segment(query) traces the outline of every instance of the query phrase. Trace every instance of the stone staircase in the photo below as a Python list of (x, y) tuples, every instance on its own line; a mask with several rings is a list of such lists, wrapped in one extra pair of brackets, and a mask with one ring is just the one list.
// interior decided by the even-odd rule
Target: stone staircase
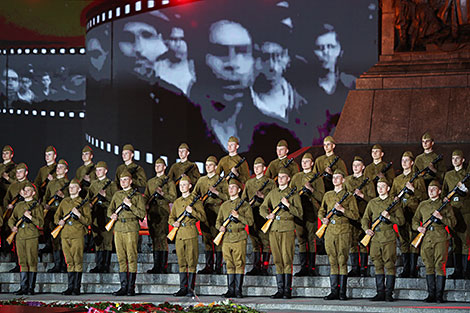
[[(153, 256), (149, 250), (146, 236), (144, 236), (142, 251), (138, 256), (138, 272), (135, 292), (143, 294), (171, 294), (178, 290), (179, 282), (177, 260), (173, 245), (169, 245), (169, 269), (172, 274), (146, 274), (147, 270), (153, 267)], [(84, 253), (84, 272), (82, 282), (82, 292), (91, 294), (100, 293), (109, 294), (119, 288), (118, 266), (116, 254), (112, 254), (111, 265), (111, 274), (97, 274), (89, 273), (89, 270), (95, 266), (94, 254)], [(317, 255), (317, 269), (321, 276), (317, 277), (295, 277), (293, 281), (293, 295), (300, 297), (322, 297), (329, 293), (329, 270), (328, 259), (326, 255)], [(51, 254), (41, 255), (38, 272), (36, 291), (40, 293), (59, 293), (66, 289), (67, 274), (59, 273), (49, 274), (45, 271), (53, 266)], [(244, 285), (244, 295), (261, 296), (265, 297), (275, 293), (276, 289), (274, 266), (270, 266), (270, 276), (245, 276)], [(396, 279), (395, 298), (402, 300), (415, 300), (424, 299), (427, 295), (425, 278), (409, 279)], [(348, 296), (354, 298), (369, 298), (375, 295), (374, 268), (370, 261), (369, 268), (372, 277), (348, 278)], [(226, 291), (226, 275), (197, 275), (196, 291), (197, 295), (220, 295)], [(0, 289), (1, 293), (15, 292), (19, 287), (20, 274), (7, 272), (15, 265), (9, 256), (0, 256)], [(470, 280), (448, 280), (446, 282), (446, 297), (447, 301), (470, 302)], [(198, 269), (202, 269), (204, 265), (203, 245), (201, 243)], [(252, 268), (251, 246), (249, 246), (247, 256), (247, 272)], [(299, 261), (297, 253), (294, 259), (294, 273), (299, 270)], [(425, 277), (424, 266), (420, 260), (420, 277)], [(398, 274), (402, 271), (401, 264), (398, 260)], [(447, 273), (452, 273), (452, 267)]]

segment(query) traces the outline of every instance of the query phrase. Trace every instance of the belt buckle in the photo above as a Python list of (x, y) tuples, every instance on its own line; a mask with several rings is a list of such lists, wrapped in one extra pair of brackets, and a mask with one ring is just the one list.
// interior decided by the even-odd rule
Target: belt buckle
[(73, 223), (70, 219), (67, 221), (68, 225), (72, 226), (73, 224)]
[(281, 220), (280, 216), (276, 216), (276, 220), (280, 221)]
[(329, 222), (334, 225), (336, 224), (336, 221), (334, 219)]
[(24, 224), (26, 223), (22, 223), (21, 228), (25, 228), (26, 225)]

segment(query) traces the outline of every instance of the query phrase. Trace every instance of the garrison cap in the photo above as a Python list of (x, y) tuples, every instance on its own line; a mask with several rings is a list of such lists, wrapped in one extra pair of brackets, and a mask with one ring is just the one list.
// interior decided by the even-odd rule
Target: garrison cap
[(12, 147), (9, 145), (5, 145), (3, 148), (2, 152), (5, 151), (9, 151), (13, 153), (14, 152)]
[(159, 157), (161, 158), (159, 158), (155, 161), (155, 165), (158, 164), (162, 164), (166, 166), (166, 163), (163, 158)]
[(96, 168), (100, 168), (100, 167), (108, 169), (107, 163), (104, 161), (100, 161), (96, 164)]
[(290, 178), (290, 175), (291, 177), (290, 172), (287, 168), (283, 167), (279, 170), (279, 174), (287, 174)]
[(86, 145), (88, 146), (86, 146), (82, 149), (82, 153), (85, 152), (89, 152), (93, 153), (93, 151), (90, 146)]
[(414, 160), (414, 156), (412, 152), (410, 151), (405, 151), (402, 156), (402, 158), (407, 157), (412, 158), (410, 159)]
[(67, 162), (63, 159), (60, 159), (58, 163), (59, 164), (65, 165), (68, 170), (68, 166), (69, 167)]
[(24, 163), (18, 163), (20, 164), (16, 165), (16, 170), (23, 169), (28, 170), (28, 168), (26, 164)]
[(433, 140), (433, 139), (430, 133), (429, 132), (425, 132), (422, 136), (422, 140)]
[(257, 157), (254, 162), (254, 165), (258, 164), (262, 164), (264, 165), (266, 164), (263, 158), (261, 157)]
[(233, 136), (231, 136), (228, 141), (229, 142), (234, 142), (238, 144), (239, 144), (239, 139), (237, 137)]
[(178, 148), (179, 149), (185, 149), (189, 150), (189, 146), (185, 143), (181, 143)]
[(335, 170), (333, 174), (336, 175), (334, 174), (339, 174), (343, 176), (343, 178), (346, 176), (344, 172), (343, 170), (342, 172), (342, 170), (338, 168), (338, 169)]
[(228, 185), (234, 184), (237, 185), (240, 190), (244, 189), (243, 188), (243, 187), (242, 183), (238, 180), (234, 178), (233, 178), (228, 181)]
[(132, 178), (132, 175), (129, 171), (125, 170), (120, 174), (119, 178), (123, 178), (127, 177)]
[(283, 139), (281, 140), (277, 143), (277, 147), (284, 147), (288, 148), (288, 144), (286, 140)]
[(29, 180), (25, 180), (21, 185), (21, 189), (23, 189), (27, 187), (29, 187), (33, 188), (36, 193), (37, 189), (35, 185), (31, 182)]
[(126, 150), (133, 152), (134, 152), (134, 147), (130, 144), (125, 144), (122, 149), (123, 151)]
[(333, 143), (334, 144), (336, 143), (333, 137), (332, 136), (329, 136), (325, 137), (323, 141), (324, 143), (329, 142)]
[(437, 186), (440, 190), (441, 189), (441, 185), (438, 180), (432, 180), (429, 185), (429, 187), (433, 186)]
[(387, 184), (389, 187), (390, 185), (390, 184), (388, 180), (384, 177), (381, 178), (380, 177), (377, 183), (383, 182)]
[(453, 151), (452, 156), (457, 156), (464, 157), (463, 151), (459, 149), (457, 149)]
[(212, 156), (210, 156), (206, 159), (206, 163), (208, 162), (212, 162), (216, 164), (218, 163), (216, 162), (218, 162), (216, 157), (211, 155)]
[(359, 161), (363, 163), (365, 162), (363, 160), (362, 157), (358, 156), (355, 156), (353, 162), (355, 161)]
[(312, 154), (308, 152), (306, 153), (302, 156), (302, 159), (309, 159), (313, 161), (314, 160)]
[(180, 182), (185, 181), (189, 182), (190, 184), (191, 182), (191, 181), (189, 177), (190, 176), (184, 175), (183, 175), (180, 180)]
[(377, 149), (381, 150), (382, 152), (383, 150), (383, 149), (381, 145), (379, 144), (375, 144), (372, 148), (372, 150)]
[(57, 153), (55, 147), (54, 147), (51, 145), (47, 147), (45, 151), (46, 153), (49, 152), (54, 152), (55, 154)]
[(80, 183), (78, 179), (76, 178), (74, 178), (70, 181), (69, 186), (73, 184), (79, 185), (80, 187)]

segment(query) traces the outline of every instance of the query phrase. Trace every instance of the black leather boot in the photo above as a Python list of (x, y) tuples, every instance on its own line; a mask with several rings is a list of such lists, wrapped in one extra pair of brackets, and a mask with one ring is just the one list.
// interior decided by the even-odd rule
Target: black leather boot
[(114, 296), (123, 296), (127, 294), (128, 280), (128, 273), (126, 272), (121, 272), (119, 273), (120, 281), (120, 285), (121, 285), (120, 289), (113, 293)]
[(243, 284), (244, 276), (243, 274), (235, 274), (235, 296), (238, 298), (243, 298), (242, 288)]
[(425, 302), (430, 303), (435, 302), (436, 300), (436, 284), (435, 275), (433, 274), (429, 275), (426, 275), (426, 279), (428, 291), (428, 297), (424, 299)]
[(262, 264), (260, 257), (261, 256), (260, 252), (257, 251), (253, 252), (253, 268), (245, 274), (247, 275), (254, 276), (259, 275), (259, 274), (261, 271), (261, 262)]
[(340, 286), (339, 299), (342, 300), (348, 300), (348, 298), (346, 294), (347, 292), (347, 282), (348, 276), (346, 275), (340, 275)]
[(161, 265), (160, 267), (161, 259), (160, 261), (161, 256), (160, 251), (153, 251), (153, 260), (154, 264), (153, 268), (148, 270), (147, 273), (150, 274), (154, 274), (161, 273)]
[(389, 302), (393, 302), (394, 300), (393, 295), (395, 284), (395, 275), (387, 275), (386, 278), (385, 298), (385, 301)]
[(47, 272), (50, 273), (59, 273), (61, 269), (61, 255), (60, 257), (61, 251), (53, 251), (53, 257), (54, 267), (48, 270)]
[(111, 261), (112, 251), (104, 251), (104, 258), (102, 270), (103, 273), (110, 273), (110, 269)]
[(180, 284), (180, 288), (177, 292), (173, 294), (173, 296), (178, 297), (186, 296), (187, 292), (188, 280), (188, 273), (186, 272), (181, 273), (180, 271), (179, 276)]
[(308, 263), (307, 252), (299, 252), (300, 264), (300, 270), (294, 275), (297, 277), (308, 276), (309, 272), (308, 267)]
[(167, 274), (169, 272), (168, 267), (168, 251), (160, 251), (162, 257), (160, 266), (161, 270), (160, 273), (165, 274)]
[(227, 274), (227, 283), (228, 289), (226, 293), (222, 294), (223, 297), (227, 298), (231, 298), (235, 297), (235, 274)]
[(416, 253), (411, 253), (410, 256), (410, 278), (419, 278), (419, 274), (418, 259), (418, 254)]
[(351, 253), (349, 254), (349, 258), (351, 263), (351, 267), (352, 267), (348, 274), (348, 277), (358, 277), (360, 276), (359, 261), (359, 255), (356, 251), (355, 253)]
[(377, 293), (377, 295), (372, 298), (371, 297), (371, 301), (385, 301), (385, 275), (383, 274), (376, 274), (375, 277)]
[(273, 299), (279, 299), (283, 298), (284, 292), (284, 286), (285, 282), (284, 281), (284, 274), (276, 274), (277, 290), (277, 292), (273, 295), (270, 297)]
[(29, 272), (28, 279), (28, 295), (34, 295), (35, 293), (35, 287), (37, 275), (37, 272)]
[(222, 251), (216, 251), (215, 271), (215, 274), (222, 274), (223, 266), (222, 267), (223, 260)]
[(403, 255), (402, 253), (403, 265), (403, 270), (401, 274), (398, 276), (401, 278), (409, 278), (410, 276), (410, 254), (408, 253), (404, 253)]
[(444, 303), (445, 301), (443, 297), (444, 294), (446, 277), (444, 276), (437, 275), (436, 278), (436, 302), (439, 303)]
[(136, 272), (132, 272), (130, 273), (129, 274), (129, 278), (127, 291), (127, 295), (130, 296), (135, 296), (135, 292), (136, 276), (137, 273)]
[(102, 266), (104, 262), (103, 257), (104, 259), (104, 251), (97, 251), (95, 261), (96, 265), (92, 270), (91, 268), (90, 273), (101, 273), (102, 271)]
[(361, 252), (360, 255), (360, 276), (363, 277), (368, 277), (368, 254), (366, 253)]
[(462, 266), (464, 279), (470, 280), (470, 263), (468, 260), (468, 256), (469, 255), (465, 254), (463, 255), (462, 256)]
[(213, 251), (205, 251), (205, 260), (206, 258), (205, 266), (203, 269), (197, 272), (199, 274), (212, 274), (214, 270), (213, 267), (214, 262), (214, 258)]
[(454, 266), (454, 270), (453, 274), (449, 275), (449, 278), (452, 279), (463, 279), (463, 273), (462, 258), (462, 254), (455, 254), (454, 252), (453, 256)]
[(72, 294), (74, 287), (75, 276), (75, 272), (69, 272), (67, 273), (68, 281), (68, 287), (64, 292), (63, 290), (62, 295), (72, 295)]
[(20, 289), (14, 293), (16, 294), (14, 295), (25, 295), (28, 293), (28, 289), (29, 285), (28, 286), (28, 281), (29, 275), (28, 277), (28, 272), (20, 272)]
[(268, 276), (268, 271), (270, 260), (270, 252), (263, 252), (262, 255), (262, 267), (259, 275), (266, 276)]
[(324, 297), (324, 300), (335, 300), (339, 299), (339, 275), (330, 275), (330, 282), (331, 290), (330, 294)]
[(194, 297), (195, 295), (194, 291), (195, 287), (196, 277), (196, 273), (189, 272), (188, 275), (188, 285), (187, 292), (186, 296), (189, 297)]
[(284, 274), (284, 293), (283, 298), (286, 299), (291, 299), (292, 297), (292, 274)]
[(309, 276), (319, 276), (318, 270), (316, 268), (316, 254), (315, 252), (311, 253), (313, 252), (309, 253)]
[(82, 272), (76, 272), (74, 273), (75, 275), (74, 286), (72, 294), (75, 295), (80, 295), (81, 285), (82, 276)]

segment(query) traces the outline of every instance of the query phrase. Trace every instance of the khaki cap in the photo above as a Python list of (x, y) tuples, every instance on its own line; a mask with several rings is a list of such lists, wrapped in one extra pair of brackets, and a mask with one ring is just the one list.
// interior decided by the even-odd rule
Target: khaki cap
[(90, 146), (86, 145), (88, 146), (86, 146), (82, 149), (82, 153), (85, 152), (89, 152), (93, 153), (93, 151)]
[(119, 178), (123, 178), (127, 177), (132, 178), (132, 176), (130, 172), (126, 170), (125, 170), (120, 174)]
[(55, 154), (57, 153), (55, 147), (54, 147), (51, 145), (47, 147), (45, 151), (46, 152), (54, 152)]
[(163, 158), (159, 157), (161, 158), (159, 158), (155, 161), (155, 165), (158, 164), (162, 164), (166, 166), (166, 163)]
[(457, 149), (453, 151), (452, 156), (457, 156), (464, 157), (463, 151), (459, 149)]
[(381, 145), (379, 144), (375, 144), (374, 146), (373, 144), (372, 150), (377, 149), (381, 150), (382, 152), (383, 150), (383, 149)]
[(414, 160), (414, 156), (412, 152), (410, 151), (405, 151), (402, 156), (402, 158), (407, 157), (412, 158), (410, 159)]
[(429, 187), (433, 186), (437, 186), (440, 190), (441, 189), (441, 185), (438, 180), (432, 180), (429, 185)]
[(288, 148), (288, 144), (286, 140), (283, 139), (281, 140), (277, 143), (277, 147), (284, 147)]
[(422, 140), (433, 140), (433, 139), (430, 133), (429, 132), (425, 132), (422, 136)]
[(206, 163), (209, 162), (213, 162), (214, 164), (218, 164), (216, 163), (218, 162), (216, 157), (211, 155), (212, 156), (210, 156), (206, 159)]
[(239, 139), (237, 137), (233, 136), (231, 136), (228, 141), (229, 142), (234, 142), (238, 144), (239, 144)]
[(262, 164), (264, 165), (266, 164), (263, 158), (261, 157), (257, 157), (254, 162), (254, 165), (258, 164)]
[(134, 147), (130, 144), (125, 144), (122, 149), (123, 151), (127, 150), (133, 152), (134, 152)]
[(324, 143), (329, 142), (333, 143), (334, 144), (336, 143), (333, 137), (332, 136), (329, 136), (325, 137), (323, 141)]
[(24, 163), (18, 163), (20, 164), (16, 165), (16, 170), (23, 169), (28, 170), (28, 168), (26, 164)]
[(68, 166), (69, 167), (67, 162), (63, 159), (60, 159), (58, 163), (59, 164), (65, 165), (68, 170)]
[(302, 156), (302, 159), (309, 159), (313, 161), (314, 160), (312, 154), (308, 152), (306, 153)]
[(185, 149), (190, 150), (188, 145), (185, 143), (181, 143), (178, 148), (179, 149)]
[(241, 182), (236, 179), (233, 178), (228, 181), (228, 185), (232, 185), (233, 184), (237, 185), (239, 189), (243, 189), (243, 186)]
[(290, 172), (287, 168), (283, 167), (279, 170), (279, 174), (285, 174), (289, 175), (290, 178)]
[(12, 147), (9, 145), (5, 145), (3, 148), (2, 152), (5, 151), (9, 151), (13, 153), (14, 152)]
[(96, 168), (100, 168), (100, 167), (108, 169), (107, 163), (104, 161), (100, 161), (96, 164)]
[(344, 171), (338, 168), (338, 169), (335, 170), (333, 174), (333, 175), (338, 174), (342, 175), (344, 179), (345, 175)]

